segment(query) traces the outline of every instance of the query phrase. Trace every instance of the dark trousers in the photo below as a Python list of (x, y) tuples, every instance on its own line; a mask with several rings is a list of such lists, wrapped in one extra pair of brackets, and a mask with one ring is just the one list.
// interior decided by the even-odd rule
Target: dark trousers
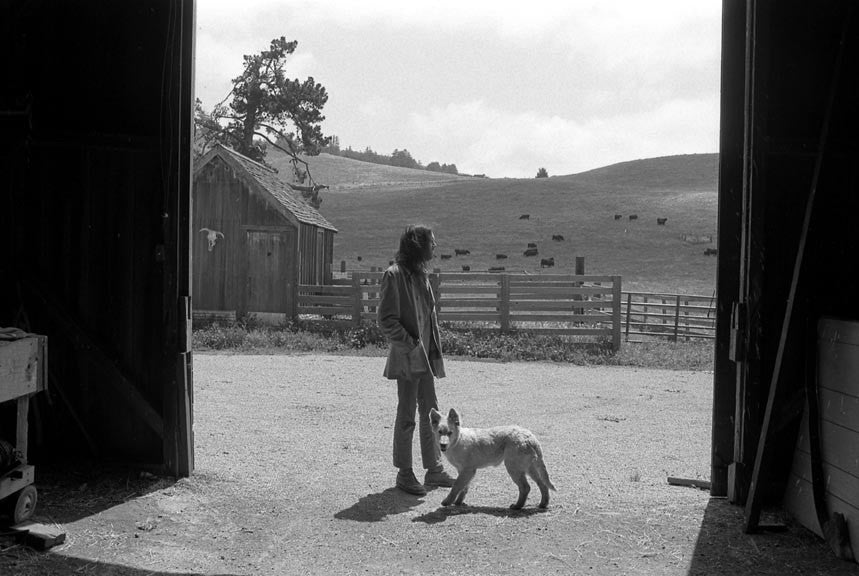
[(415, 426), (415, 412), (417, 408), (419, 422), (418, 427), (423, 469), (437, 470), (443, 467), (440, 452), (433, 436), (428, 414), (432, 408), (438, 409), (433, 373), (429, 372), (421, 375), (416, 375), (411, 379), (401, 378), (397, 380), (398, 388), (398, 401), (393, 439), (393, 465), (400, 469), (413, 467), (412, 456), (412, 449)]

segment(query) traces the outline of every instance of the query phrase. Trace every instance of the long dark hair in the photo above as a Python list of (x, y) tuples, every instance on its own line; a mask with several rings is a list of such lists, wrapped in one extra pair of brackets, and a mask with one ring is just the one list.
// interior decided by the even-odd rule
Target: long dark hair
[(398, 250), (395, 257), (397, 264), (416, 274), (424, 274), (428, 272), (427, 268), (432, 254), (431, 247), (433, 236), (430, 227), (418, 224), (408, 225), (401, 236)]

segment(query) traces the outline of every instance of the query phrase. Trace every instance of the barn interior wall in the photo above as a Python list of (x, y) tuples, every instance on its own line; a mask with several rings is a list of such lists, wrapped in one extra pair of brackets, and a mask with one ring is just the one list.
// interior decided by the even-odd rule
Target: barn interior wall
[(102, 459), (176, 470), (176, 378), (190, 385), (178, 353), (185, 352), (181, 300), (188, 287), (188, 239), (180, 231), (188, 229), (190, 169), (193, 3), (171, 0), (130, 3), (104, 1), (3, 4), (3, 78), (0, 109), (23, 112), (23, 125), (11, 138), (3, 131), (0, 229), (5, 230), (0, 256), (4, 288), (0, 309), (0, 325), (14, 325), (48, 336), (50, 398), (35, 398), (31, 460)]
[[(823, 3), (747, 1), (749, 44), (743, 84), (747, 94), (745, 105), (743, 196), (739, 200), (734, 192), (720, 197), (720, 215), (725, 215), (724, 226), (740, 223), (742, 234), (738, 274), (720, 265), (720, 301), (731, 298), (745, 304), (737, 376), (735, 447), (737, 474), (733, 488), (736, 501), (743, 504), (749, 494), (756, 467), (760, 472), (762, 501), (778, 501), (782, 495), (796, 436), (807, 375), (815, 360), (814, 331), (818, 317), (825, 315), (855, 319), (859, 310), (855, 299), (859, 261), (854, 255), (857, 241), (846, 216), (857, 208), (857, 145), (857, 62), (859, 30), (856, 19), (846, 19), (848, 2), (835, 0)], [(736, 169), (720, 174), (720, 193), (735, 191), (738, 177)], [(731, 147), (723, 133), (722, 150), (731, 153), (739, 138), (734, 128)], [(847, 37), (841, 67), (836, 69), (840, 37)], [(724, 370), (716, 388), (731, 386)], [(840, 80), (834, 93), (835, 69)], [(806, 227), (806, 209), (813, 206)], [(772, 406), (771, 419), (767, 415), (767, 405)]]

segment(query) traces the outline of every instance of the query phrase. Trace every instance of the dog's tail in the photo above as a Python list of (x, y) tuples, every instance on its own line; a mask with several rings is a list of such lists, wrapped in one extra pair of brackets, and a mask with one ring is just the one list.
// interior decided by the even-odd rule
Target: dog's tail
[(536, 453), (537, 457), (533, 467), (545, 484), (553, 491), (557, 491), (555, 487), (550, 480), (541, 449), (538, 445), (536, 448)]

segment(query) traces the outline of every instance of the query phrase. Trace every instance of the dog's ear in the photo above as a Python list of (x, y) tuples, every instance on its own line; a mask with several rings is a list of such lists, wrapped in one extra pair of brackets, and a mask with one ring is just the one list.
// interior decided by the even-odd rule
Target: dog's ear
[(455, 409), (451, 408), (448, 415), (448, 420), (457, 426), (461, 425), (460, 424), (460, 418), (458, 414)]
[(440, 421), (442, 417), (440, 413), (434, 408), (431, 408), (430, 415), (429, 413), (431, 423), (435, 425), (437, 425)]

